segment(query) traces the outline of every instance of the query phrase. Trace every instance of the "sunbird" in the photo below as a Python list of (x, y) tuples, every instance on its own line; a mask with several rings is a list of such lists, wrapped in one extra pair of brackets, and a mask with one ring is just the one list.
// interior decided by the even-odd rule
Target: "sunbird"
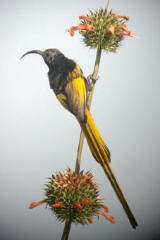
[(133, 228), (136, 228), (138, 225), (136, 220), (119, 185), (111, 167), (111, 163), (110, 152), (104, 141), (101, 136), (96, 126), (92, 117), (89, 109), (87, 105), (87, 97), (89, 89), (89, 85), (87, 79), (84, 77), (83, 72), (78, 64), (73, 60), (66, 57), (57, 49), (47, 49), (43, 51), (37, 50), (33, 50), (25, 53), (21, 58), (29, 54), (38, 54), (42, 56), (49, 69), (48, 75), (50, 87), (54, 92), (57, 98), (62, 105), (76, 117), (85, 136), (89, 147), (92, 154), (96, 161), (101, 165), (111, 184), (119, 200), (122, 205), (125, 212)]

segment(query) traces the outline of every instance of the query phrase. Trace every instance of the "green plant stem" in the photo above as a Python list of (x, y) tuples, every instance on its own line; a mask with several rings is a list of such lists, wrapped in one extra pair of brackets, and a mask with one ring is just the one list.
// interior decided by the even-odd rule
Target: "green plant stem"
[(71, 227), (71, 225), (72, 221), (70, 220), (69, 220), (65, 222), (65, 224), (62, 236), (61, 240), (68, 240), (69, 235)]
[(106, 11), (107, 9), (107, 13), (108, 15), (109, 5), (110, 0), (107, 0)]

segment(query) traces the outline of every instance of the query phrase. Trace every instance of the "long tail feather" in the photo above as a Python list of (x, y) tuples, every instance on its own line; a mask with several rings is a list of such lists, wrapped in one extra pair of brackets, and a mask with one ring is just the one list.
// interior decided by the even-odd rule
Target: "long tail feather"
[(136, 220), (129, 206), (121, 189), (118, 183), (111, 167), (110, 158), (110, 154), (109, 150), (105, 144), (95, 124), (89, 111), (89, 110), (86, 111), (87, 119), (86, 123), (84, 122), (80, 122), (81, 127), (86, 137), (88, 144), (93, 155), (97, 162), (101, 164), (105, 173), (107, 176), (113, 188), (123, 207), (127, 216), (128, 216), (130, 222), (133, 228), (136, 228), (138, 225)]

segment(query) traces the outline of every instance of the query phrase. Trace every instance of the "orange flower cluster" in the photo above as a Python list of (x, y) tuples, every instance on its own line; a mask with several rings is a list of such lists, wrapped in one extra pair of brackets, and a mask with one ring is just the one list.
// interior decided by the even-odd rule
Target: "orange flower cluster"
[[(80, 24), (77, 26), (73, 26), (68, 29), (69, 34), (72, 36), (76, 35), (75, 34), (75, 31), (94, 31), (95, 27), (91, 24)], [(128, 28), (125, 22), (123, 25), (118, 28), (121, 29), (125, 32), (123, 33), (121, 34), (123, 35), (129, 36), (131, 37), (133, 36), (131, 32)], [(106, 29), (106, 33), (114, 35), (112, 34), (114, 34), (116, 29), (115, 28), (113, 25), (109, 25), (107, 31)], [(92, 21), (91, 17), (90, 17), (86, 15), (81, 15), (80, 14), (79, 19), (84, 20), (88, 20), (86, 21), (92, 22)], [(122, 18), (126, 20), (129, 20), (129, 16), (127, 15), (114, 15), (118, 18)]]
[[(103, 205), (100, 205), (99, 208), (103, 208), (104, 210), (104, 212), (100, 211), (102, 210), (97, 210), (97, 214), (100, 215), (101, 215), (106, 219), (113, 224), (114, 223), (115, 223), (114, 217), (110, 215), (107, 214), (109, 210), (107, 206)], [(90, 201), (88, 200), (84, 200), (82, 201), (80, 202), (82, 203), (76, 203), (74, 206), (75, 208), (80, 210), (81, 209), (82, 209), (84, 204), (90, 204)], [(92, 219), (88, 219), (88, 221), (90, 224), (94, 223), (94, 220), (91, 218)]]
[(73, 206), (77, 209), (82, 209), (83, 208), (83, 204), (84, 205), (90, 204), (90, 201), (88, 200), (83, 200), (79, 203), (77, 203)]
[[(97, 210), (97, 214), (100, 215), (101, 215), (111, 223), (115, 223), (114, 217), (108, 214), (107, 214), (109, 210), (107, 206), (103, 205), (100, 205), (99, 208), (103, 208), (104, 210), (104, 212), (100, 210)], [(78, 209), (79, 210), (83, 208), (83, 206), (91, 203), (90, 200), (86, 199), (84, 200), (83, 200), (79, 203), (74, 204), (74, 208)], [(32, 202), (29, 207), (31, 209), (32, 209), (39, 206), (40, 205), (44, 203), (48, 203), (47, 202), (46, 200), (40, 200), (42, 201)], [(62, 207), (63, 207), (63, 204), (59, 202), (60, 203), (56, 203), (51, 206), (55, 208)], [(92, 219), (88, 219), (88, 223), (93, 224), (94, 222), (95, 221), (91, 218)]]

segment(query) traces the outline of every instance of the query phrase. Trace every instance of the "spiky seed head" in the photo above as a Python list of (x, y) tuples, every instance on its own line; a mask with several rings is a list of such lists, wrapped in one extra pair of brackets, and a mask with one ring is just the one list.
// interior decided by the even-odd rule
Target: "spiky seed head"
[(81, 24), (87, 26), (92, 26), (92, 30), (83, 30), (79, 33), (83, 36), (83, 40), (86, 46), (93, 48), (101, 47), (101, 49), (108, 51), (115, 52), (120, 44), (121, 40), (125, 39), (124, 38), (124, 32), (126, 36), (127, 35), (124, 29), (124, 25), (126, 20), (126, 15), (120, 15), (123, 17), (119, 17), (111, 11), (107, 13), (107, 9), (99, 9), (101, 10), (94, 11), (90, 11), (90, 13), (84, 17), (80, 18), (81, 20)]
[(62, 173), (60, 172), (54, 176), (53, 174), (49, 182), (46, 186), (45, 191), (46, 201), (50, 208), (55, 214), (60, 221), (65, 221), (69, 219), (75, 223), (86, 224), (90, 223), (87, 221), (95, 215), (97, 215), (97, 211), (102, 203), (99, 195), (98, 186), (93, 179), (93, 175), (89, 172), (85, 173), (83, 171), (78, 174), (69, 169)]

